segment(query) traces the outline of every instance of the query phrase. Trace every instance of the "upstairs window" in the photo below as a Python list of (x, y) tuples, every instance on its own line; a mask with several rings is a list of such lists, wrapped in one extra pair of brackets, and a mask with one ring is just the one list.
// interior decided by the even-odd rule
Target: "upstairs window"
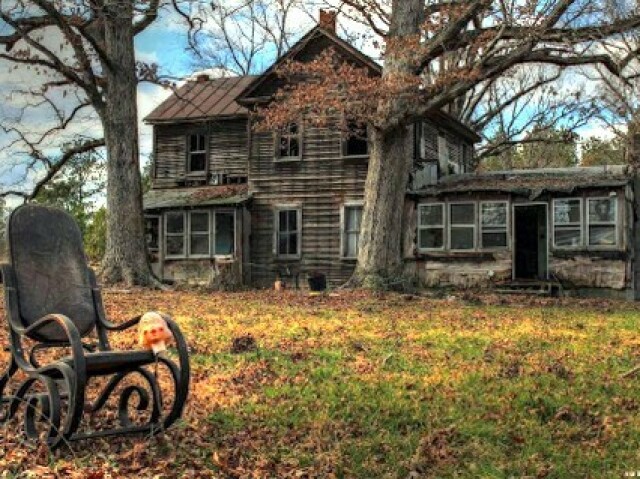
[(508, 202), (483, 202), (481, 205), (481, 236), (482, 248), (487, 249), (499, 249), (508, 247), (507, 226), (507, 216)]
[(342, 255), (344, 258), (351, 259), (357, 258), (359, 250), (359, 241), (363, 208), (363, 206), (359, 204), (357, 205), (345, 205), (343, 209), (343, 221), (342, 242), (343, 246)]
[(204, 173), (206, 170), (206, 159), (207, 155), (206, 146), (206, 135), (202, 134), (191, 134), (188, 138), (188, 147), (187, 170), (188, 173)]
[(553, 203), (554, 235), (554, 246), (558, 248), (573, 248), (582, 246), (582, 200), (578, 198), (568, 199), (556, 199)]
[(450, 208), (449, 238), (451, 250), (473, 250), (475, 247), (476, 209), (475, 203), (451, 203)]
[(616, 226), (617, 220), (617, 204), (616, 197), (609, 197), (605, 198), (587, 198), (588, 210), (588, 242), (589, 246), (617, 246), (617, 230)]
[(440, 249), (444, 249), (445, 218), (444, 209), (444, 204), (439, 203), (437, 204), (429, 204), (419, 205), (418, 212), (418, 246), (420, 250)]
[(360, 124), (356, 122), (348, 122), (347, 128), (347, 132), (345, 132), (342, 144), (342, 153), (343, 157), (367, 156), (369, 155), (368, 132), (367, 124)]
[(301, 149), (302, 141), (300, 128), (297, 123), (289, 123), (286, 127), (282, 128), (276, 135), (276, 139), (275, 143), (276, 149), (276, 159), (283, 160), (296, 160), (301, 158)]
[(297, 208), (280, 208), (276, 210), (276, 234), (275, 240), (276, 256), (286, 258), (296, 258), (300, 256), (301, 238), (301, 210)]

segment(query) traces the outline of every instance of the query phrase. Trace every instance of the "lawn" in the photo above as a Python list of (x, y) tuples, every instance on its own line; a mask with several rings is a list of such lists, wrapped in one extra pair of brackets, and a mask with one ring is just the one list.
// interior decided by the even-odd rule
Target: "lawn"
[[(193, 380), (190, 399), (183, 423), (158, 439), (124, 438), (84, 442), (50, 456), (45, 449), (22, 445), (10, 429), (0, 427), (0, 478), (31, 472), (36, 477), (186, 477), (290, 477), (399, 478), (420, 477), (505, 478), (538, 477), (543, 478), (622, 477), (640, 469), (640, 378), (620, 378), (640, 361), (640, 312), (634, 305), (612, 302), (466, 296), (439, 300), (397, 295), (372, 296), (361, 292), (311, 297), (303, 293), (254, 292), (230, 294), (183, 292), (106, 292), (105, 297), (109, 316), (118, 322), (146, 310), (160, 309), (172, 313), (182, 326), (192, 349)], [(232, 352), (232, 339), (251, 334), (259, 345), (256, 351)], [(134, 334), (115, 342), (122, 347), (133, 345)]]

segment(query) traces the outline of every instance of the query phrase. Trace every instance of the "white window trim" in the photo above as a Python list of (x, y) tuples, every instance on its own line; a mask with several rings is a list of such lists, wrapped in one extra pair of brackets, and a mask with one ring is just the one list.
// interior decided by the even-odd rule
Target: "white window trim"
[[(191, 133), (187, 135), (186, 144), (187, 142), (187, 174), (197, 175), (199, 174), (206, 173), (208, 160), (207, 147), (208, 138), (207, 134), (203, 133)], [(203, 170), (191, 170), (191, 158), (193, 154), (205, 154), (205, 165)], [(204, 136), (204, 150), (197, 150), (191, 151), (191, 136)]]
[[(237, 254), (237, 237), (238, 233), (237, 220), (237, 211), (234, 209), (214, 209), (212, 213), (212, 226), (211, 233), (212, 237), (211, 246), (211, 253), (214, 258), (227, 259), (235, 258)], [(233, 216), (233, 253), (229, 255), (230, 254), (217, 254), (216, 249), (216, 223), (218, 214), (229, 214), (230, 212)]]
[[(478, 229), (478, 205), (477, 201), (458, 201), (454, 202), (449, 202), (447, 208), (447, 221), (448, 225), (447, 230), (447, 249), (452, 252), (470, 252), (477, 251), (478, 247), (478, 241), (477, 237)], [(455, 249), (451, 247), (451, 228), (473, 228), (473, 243), (472, 248), (464, 249)], [(474, 209), (474, 222), (467, 224), (453, 224), (451, 220), (451, 210), (452, 206), (456, 206), (458, 205), (473, 205)]]
[[(211, 257), (212, 235), (211, 212), (208, 210), (191, 210), (188, 212), (187, 231), (187, 240), (188, 252), (187, 254), (188, 258), (198, 259), (209, 258)], [(207, 233), (208, 239), (208, 254), (193, 254), (191, 251), (191, 239), (192, 233), (191, 229), (192, 217), (195, 214), (207, 214), (207, 221), (208, 229)], [(195, 232), (196, 235), (204, 236), (204, 232)]]
[[(418, 216), (417, 221), (417, 241), (418, 251), (422, 252), (439, 251), (445, 251), (447, 244), (447, 210), (446, 203), (442, 202), (435, 202), (431, 203), (424, 203), (418, 204), (418, 208), (417, 212)], [(436, 248), (420, 248), (420, 232), (423, 230), (428, 230), (430, 229), (442, 229), (443, 233), (443, 238), (442, 247)], [(442, 211), (442, 225), (433, 225), (425, 226), (421, 224), (421, 209), (425, 207), (430, 207), (433, 206), (439, 206)]]
[[(583, 198), (579, 197), (570, 197), (568, 198), (555, 198), (552, 202), (552, 227), (553, 245), (554, 249), (563, 250), (574, 250), (577, 248), (583, 248), (585, 244), (584, 219), (584, 205)], [(580, 210), (579, 214), (580, 220), (578, 224), (574, 223), (556, 223), (555, 215), (556, 207), (556, 203), (560, 201), (577, 201), (579, 202)], [(556, 227), (577, 228), (580, 232), (580, 240), (578, 246), (559, 246), (556, 242)]]
[(279, 129), (275, 131), (273, 136), (274, 146), (274, 161), (280, 163), (294, 162), (298, 162), (302, 160), (303, 156), (303, 143), (304, 139), (303, 124), (301, 119), (300, 121), (290, 122), (287, 126), (294, 124), (297, 126), (298, 130), (297, 136), (298, 138), (298, 148), (299, 152), (298, 156), (280, 156), (280, 150), (279, 145), (282, 134)]
[[(172, 210), (174, 211), (169, 211), (164, 214), (163, 240), (164, 246), (164, 252), (165, 258), (170, 259), (183, 259), (187, 257), (187, 249), (186, 238), (188, 229), (187, 226), (187, 212), (182, 210)], [(181, 234), (177, 233), (168, 233), (168, 216), (172, 214), (176, 214), (178, 213), (182, 215), (183, 225), (183, 231), (181, 235), (183, 242), (183, 254), (169, 254), (168, 249), (167, 250), (169, 241), (167, 241), (168, 237), (177, 237)]]
[[(274, 223), (273, 246), (273, 254), (278, 259), (288, 259), (295, 260), (301, 258), (303, 229), (302, 224), (302, 206), (299, 204), (283, 204), (274, 206)], [(280, 211), (289, 211), (294, 209), (297, 213), (297, 223), (298, 227), (296, 231), (298, 238), (297, 250), (296, 254), (289, 254), (283, 255), (278, 253), (280, 226)]]
[[(589, 197), (585, 198), (585, 206), (584, 210), (586, 230), (586, 245), (589, 250), (612, 250), (620, 248), (619, 227), (619, 205), (618, 194), (616, 193), (608, 196)], [(614, 223), (607, 222), (607, 223), (600, 222), (590, 223), (589, 207), (589, 202), (593, 200), (612, 200), (615, 208)], [(614, 226), (615, 244), (611, 245), (591, 245), (590, 240), (590, 226)]]
[[(345, 254), (346, 250), (346, 209), (352, 207), (357, 207), (364, 208), (364, 201), (346, 201), (342, 206), (340, 212), (340, 255), (341, 259), (348, 260), (356, 260), (357, 257), (348, 256)], [(359, 239), (358, 241), (358, 247), (359, 245)]]
[[(509, 201), (503, 200), (496, 200), (494, 201), (488, 200), (479, 202), (478, 218), (477, 219), (479, 227), (479, 249), (483, 251), (502, 251), (509, 250), (511, 245), (510, 236), (510, 212)], [(493, 225), (485, 227), (482, 222), (482, 207), (486, 204), (502, 204), (505, 206), (506, 214), (504, 226), (497, 226)], [(483, 234), (486, 232), (502, 232), (503, 228), (506, 235), (506, 245), (497, 247), (484, 247)]]

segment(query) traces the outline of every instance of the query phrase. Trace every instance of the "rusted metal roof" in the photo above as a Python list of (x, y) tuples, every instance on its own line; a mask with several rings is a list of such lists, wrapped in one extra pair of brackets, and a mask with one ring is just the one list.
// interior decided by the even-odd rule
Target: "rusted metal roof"
[(569, 194), (584, 188), (595, 188), (620, 187), (626, 185), (631, 179), (631, 173), (628, 166), (607, 166), (605, 167), (547, 168), (543, 169), (520, 170), (453, 175), (442, 177), (437, 185), (431, 186), (412, 192), (414, 196), (436, 196), (449, 193), (480, 192), (501, 192), (514, 194), (534, 199), (546, 192)]
[(234, 117), (247, 115), (248, 111), (245, 107), (235, 102), (238, 95), (257, 77), (251, 76), (234, 77), (211, 79), (199, 79), (195, 81), (188, 81), (177, 90), (146, 117), (145, 121), (149, 123), (155, 123), (185, 121), (193, 121), (217, 117)]
[(153, 189), (144, 194), (143, 203), (145, 210), (150, 210), (174, 208), (233, 205), (241, 204), (249, 200), (248, 184), (242, 184), (240, 185), (226, 185), (182, 188)]

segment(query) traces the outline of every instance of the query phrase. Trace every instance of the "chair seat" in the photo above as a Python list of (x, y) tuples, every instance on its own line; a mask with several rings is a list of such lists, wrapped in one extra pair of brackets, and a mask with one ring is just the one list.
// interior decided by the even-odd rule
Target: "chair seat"
[[(125, 372), (140, 366), (148, 365), (155, 362), (155, 357), (152, 351), (148, 350), (132, 350), (130, 351), (104, 351), (85, 354), (87, 373), (90, 376), (95, 376), (108, 375), (120, 372)], [(61, 360), (73, 367), (73, 359), (68, 356)]]

